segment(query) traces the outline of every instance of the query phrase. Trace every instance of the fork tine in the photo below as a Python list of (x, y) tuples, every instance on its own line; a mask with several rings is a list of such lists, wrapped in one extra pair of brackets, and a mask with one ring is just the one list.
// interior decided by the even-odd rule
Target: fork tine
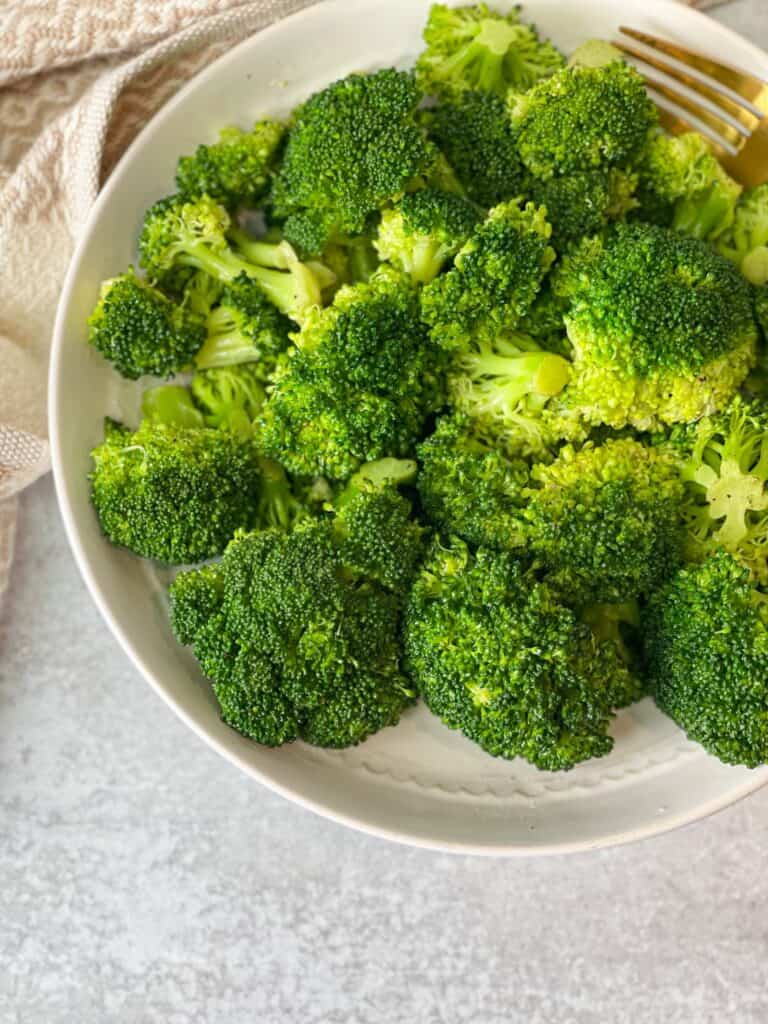
[(720, 138), (731, 144), (737, 149), (744, 144), (745, 138), (749, 133), (743, 134), (732, 125), (716, 115), (703, 106), (696, 103), (680, 92), (649, 76), (643, 75), (644, 82), (655, 92), (694, 116)]
[[(683, 134), (692, 130), (696, 130), (692, 124), (674, 113), (667, 108), (658, 106), (659, 117), (662, 127), (671, 134), (676, 135)], [(724, 161), (733, 156), (725, 148), (707, 136), (707, 140), (718, 159)]]
[(620, 50), (686, 86), (704, 97), (744, 127), (744, 135), (750, 134), (760, 122), (760, 118), (722, 92), (705, 83), (701, 80), (678, 69), (669, 62), (646, 54), (637, 48), (619, 40), (614, 43)]
[(620, 26), (620, 32), (654, 49), (662, 52), (707, 75), (749, 101), (759, 109), (768, 113), (768, 83), (757, 77), (715, 60), (697, 52), (691, 51), (667, 41), (625, 26)]

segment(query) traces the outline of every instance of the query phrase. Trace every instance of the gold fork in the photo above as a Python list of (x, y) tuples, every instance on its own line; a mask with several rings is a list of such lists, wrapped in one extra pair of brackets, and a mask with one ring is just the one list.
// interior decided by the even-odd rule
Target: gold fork
[[(731, 175), (746, 186), (754, 186), (768, 181), (768, 82), (743, 71), (649, 34), (621, 26), (621, 34), (644, 45), (640, 48), (622, 38), (614, 44), (625, 53), (641, 63), (640, 71), (659, 109), (662, 126), (674, 135), (696, 129), (707, 136), (715, 153)], [(662, 79), (647, 68), (662, 73)]]

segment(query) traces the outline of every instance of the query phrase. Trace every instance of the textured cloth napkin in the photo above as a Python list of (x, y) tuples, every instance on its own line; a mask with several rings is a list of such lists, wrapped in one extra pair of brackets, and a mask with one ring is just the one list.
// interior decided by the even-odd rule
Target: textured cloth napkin
[(310, 5), (314, 0), (126, 0), (113, 4), (92, 0), (8, 0), (0, 6), (0, 425), (0, 602), (8, 581), (17, 513), (16, 494), (49, 469), (46, 417), (46, 383), (50, 338), (57, 300), (74, 243), (100, 187), (124, 149), (157, 108), (195, 72), (236, 43), (283, 16)]

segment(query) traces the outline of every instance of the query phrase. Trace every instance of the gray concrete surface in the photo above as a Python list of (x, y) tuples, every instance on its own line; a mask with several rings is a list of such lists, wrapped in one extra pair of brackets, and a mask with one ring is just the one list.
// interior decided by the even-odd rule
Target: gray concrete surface
[[(63, 535), (49, 478), (24, 494), (14, 581), (0, 624), (0, 1024), (526, 1024), (763, 1024), (768, 1018), (765, 959), (768, 951), (768, 789), (711, 820), (642, 845), (565, 859), (509, 862), (455, 858), (401, 848), (342, 829), (284, 802), (252, 783), (202, 745), (141, 681), (103, 625), (81, 583)], [(721, 20), (768, 46), (768, 7), (763, 0), (741, 0), (716, 12)]]

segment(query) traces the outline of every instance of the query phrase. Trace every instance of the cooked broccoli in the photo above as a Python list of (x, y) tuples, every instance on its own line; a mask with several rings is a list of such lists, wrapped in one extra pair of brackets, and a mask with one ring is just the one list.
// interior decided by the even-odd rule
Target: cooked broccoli
[(683, 529), (679, 519), (684, 489), (675, 463), (663, 454), (632, 439), (614, 439), (597, 446), (588, 442), (578, 451), (566, 445), (551, 464), (534, 466), (532, 473), (536, 488), (527, 490), (528, 502), (525, 510), (527, 547), (546, 572), (547, 581), (572, 603), (580, 605), (627, 601), (649, 593), (673, 573), (683, 558)]
[(203, 414), (205, 425), (213, 428), (229, 430), (244, 435), (250, 434), (266, 400), (266, 394), (263, 370), (260, 363), (246, 363), (239, 365), (218, 367), (197, 372), (192, 379), (191, 388), (194, 401)]
[(243, 204), (256, 204), (268, 191), (271, 178), (278, 162), (285, 133), (285, 126), (277, 121), (265, 120), (256, 123), (250, 131), (244, 132), (235, 127), (224, 128), (220, 133), (218, 142), (211, 145), (199, 144), (194, 156), (181, 157), (177, 166), (176, 183), (179, 193), (192, 199), (207, 195), (231, 209)]
[[(641, 613), (638, 600), (632, 599), (621, 603), (593, 604), (582, 609), (580, 613), (581, 620), (587, 623), (600, 640), (612, 644), (619, 654), (622, 660), (633, 672), (642, 673), (642, 640), (640, 631), (641, 623)], [(629, 695), (632, 702), (640, 695), (636, 692)]]
[(373, 245), (372, 236), (376, 226), (367, 223), (365, 233), (353, 235), (341, 235), (336, 232), (333, 222), (324, 214), (313, 211), (302, 210), (289, 216), (285, 221), (282, 228), (284, 237), (304, 259), (318, 258), (333, 271), (340, 284), (350, 284), (369, 280), (379, 264)]
[(542, 179), (595, 169), (624, 166), (638, 157), (657, 118), (656, 109), (647, 95), (642, 77), (620, 59), (600, 66), (570, 66), (539, 82), (528, 92), (510, 97), (510, 114), (523, 164), (535, 177)]
[(368, 75), (353, 74), (316, 93), (295, 112), (281, 168), (275, 180), (272, 199), (276, 216), (285, 217), (306, 210), (315, 212), (324, 220), (326, 237), (358, 234), (364, 230), (368, 217), (385, 203), (400, 196), (413, 179), (429, 170), (436, 160), (436, 151), (417, 122), (416, 111), (421, 98), (411, 74), (388, 69)]
[(567, 336), (564, 315), (568, 305), (553, 292), (549, 279), (543, 285), (532, 305), (519, 324), (518, 331), (535, 341), (537, 345), (546, 350), (560, 355), (570, 360), (573, 354), (572, 346)]
[(726, 763), (756, 767), (768, 761), (768, 598), (749, 584), (747, 571), (725, 551), (720, 551), (698, 566), (684, 568), (653, 597), (643, 617), (647, 669), (658, 706), (680, 726), (691, 739)]
[(701, 239), (712, 240), (722, 234), (733, 221), (735, 208), (742, 188), (723, 169), (705, 138), (697, 132), (689, 132), (675, 137), (659, 134), (652, 137), (642, 154), (640, 165), (640, 182), (645, 193), (656, 197), (658, 203), (671, 207), (671, 217), (668, 222), (674, 229)]
[(724, 411), (689, 425), (680, 425), (661, 441), (661, 447), (674, 454), (689, 492), (683, 515), (689, 534), (690, 556), (699, 559), (719, 548), (724, 548), (749, 569), (754, 579), (761, 584), (768, 585), (768, 428), (768, 405), (762, 400), (747, 401), (737, 396)]
[(467, 241), (480, 219), (477, 209), (460, 196), (431, 189), (424, 189), (406, 195), (393, 207), (383, 212), (375, 246), (381, 259), (389, 262), (410, 276), (414, 282), (422, 284), (431, 281)]
[(191, 201), (180, 195), (173, 195), (157, 202), (147, 211), (139, 242), (141, 264), (153, 281), (177, 288), (186, 284), (193, 270), (202, 270), (221, 283), (230, 283), (243, 273), (256, 281), (270, 300), (285, 314), (298, 321), (302, 320), (309, 310), (321, 301), (321, 287), (313, 271), (296, 259), (285, 272), (253, 263), (232, 249), (226, 237), (232, 225), (226, 209), (206, 196)]
[(493, 342), (500, 332), (514, 329), (530, 308), (555, 257), (554, 251), (549, 244), (550, 228), (543, 209), (515, 200), (495, 207), (456, 255), (453, 268), (427, 285), (422, 291), (422, 312), (435, 340), (446, 348), (466, 347), (469, 342)]
[(456, 535), (472, 545), (504, 550), (520, 549), (525, 543), (525, 525), (522, 511), (527, 501), (526, 490), (531, 485), (531, 463), (520, 456), (509, 458), (473, 433), (471, 419), (455, 413), (440, 420), (434, 433), (417, 447), (419, 470), (417, 484), (423, 510), (430, 521), (449, 534)]
[(194, 403), (189, 388), (178, 385), (164, 385), (147, 389), (142, 396), (142, 418), (153, 423), (172, 424), (183, 427), (201, 427), (205, 425), (203, 415)]
[(706, 243), (648, 223), (617, 224), (605, 238), (586, 239), (563, 262), (554, 281), (555, 290), (567, 304), (565, 321), (574, 353), (572, 378), (562, 400), (592, 422), (621, 428), (629, 424), (640, 430), (654, 429), (661, 423), (692, 421), (725, 405), (754, 364), (757, 335), (749, 287), (737, 270)]
[(203, 320), (186, 306), (175, 304), (157, 289), (138, 278), (132, 270), (102, 283), (99, 300), (88, 321), (90, 342), (125, 378), (136, 379), (143, 375), (169, 377), (189, 365), (205, 340), (205, 328)]
[(103, 532), (112, 542), (145, 557), (174, 565), (202, 560), (221, 553), (236, 530), (250, 526), (259, 489), (260, 472), (253, 443), (222, 431), (144, 420), (135, 432), (107, 419), (104, 442), (93, 450), (92, 498)]
[(503, 98), (510, 89), (525, 91), (537, 81), (563, 66), (564, 58), (549, 41), (541, 41), (535, 27), (520, 23), (517, 8), (504, 15), (493, 13), (484, 2), (471, 6), (451, 8), (443, 4), (433, 4), (423, 35), (427, 47), (416, 62), (417, 81), (424, 92), (438, 94), (480, 90), (492, 92)]
[(224, 289), (218, 306), (211, 311), (207, 319), (207, 339), (194, 360), (199, 369), (228, 366), (248, 362), (258, 362), (269, 371), (274, 369), (275, 359), (290, 346), (289, 335), (293, 328), (292, 322), (268, 300), (258, 283), (245, 274), (241, 274)]
[(442, 405), (444, 398), (444, 359), (430, 341), (420, 317), (417, 291), (406, 278), (389, 268), (380, 268), (368, 283), (342, 287), (329, 308), (313, 312), (295, 339), (297, 349), (276, 382), (263, 412), (260, 442), (265, 453), (294, 473), (310, 475), (319, 473), (334, 479), (346, 479), (360, 464), (386, 456), (409, 457), (429, 415)]
[(545, 770), (565, 770), (588, 758), (608, 754), (613, 742), (607, 731), (614, 707), (625, 706), (640, 695), (640, 687), (611, 643), (604, 643), (571, 611), (562, 605), (547, 585), (536, 582), (509, 553), (480, 549), (473, 556), (461, 541), (434, 542), (406, 606), (404, 622), (405, 667), (431, 711), (493, 755), (509, 758), (520, 756)]
[(504, 102), (492, 93), (473, 92), (441, 101), (436, 108), (424, 111), (422, 116), (430, 137), (443, 153), (466, 193), (467, 198), (483, 207), (489, 208), (520, 195), (523, 191), (525, 172), (518, 153), (516, 138)]
[(282, 467), (271, 459), (259, 458), (259, 466), (261, 475), (259, 493), (255, 511), (255, 523), (262, 529), (278, 529), (286, 531), (293, 527), (298, 521), (320, 511), (319, 502), (312, 500), (312, 496), (302, 493), (301, 487), (292, 485)]
[[(344, 504), (344, 525), (333, 522), (299, 522), (289, 534), (272, 530), (236, 536), (218, 566), (179, 575), (171, 587), (172, 624), (180, 641), (191, 644), (205, 674), (211, 679), (226, 723), (262, 744), (277, 745), (299, 738), (321, 747), (345, 747), (359, 742), (380, 729), (397, 722), (404, 708), (414, 701), (412, 689), (399, 670), (398, 626), (401, 598), (368, 574), (369, 570), (399, 587), (421, 537), (408, 518), (387, 525), (354, 505), (376, 498), (388, 486), (383, 482)], [(389, 580), (398, 544), (394, 533), (403, 528), (399, 543), (403, 568)], [(376, 549), (378, 530), (385, 525), (381, 554)]]
[(727, 232), (718, 242), (720, 250), (725, 256), (737, 264), (746, 278), (755, 285), (762, 286), (768, 284), (768, 183), (750, 189), (742, 194), (736, 206), (732, 224)]
[(532, 179), (528, 191), (533, 201), (545, 209), (547, 221), (552, 225), (552, 244), (559, 252), (566, 248), (568, 244), (585, 236), (598, 233), (609, 222), (623, 217), (637, 205), (634, 195), (638, 177), (633, 173), (613, 168), (606, 170), (578, 171), (568, 175), (553, 177), (543, 181)]

